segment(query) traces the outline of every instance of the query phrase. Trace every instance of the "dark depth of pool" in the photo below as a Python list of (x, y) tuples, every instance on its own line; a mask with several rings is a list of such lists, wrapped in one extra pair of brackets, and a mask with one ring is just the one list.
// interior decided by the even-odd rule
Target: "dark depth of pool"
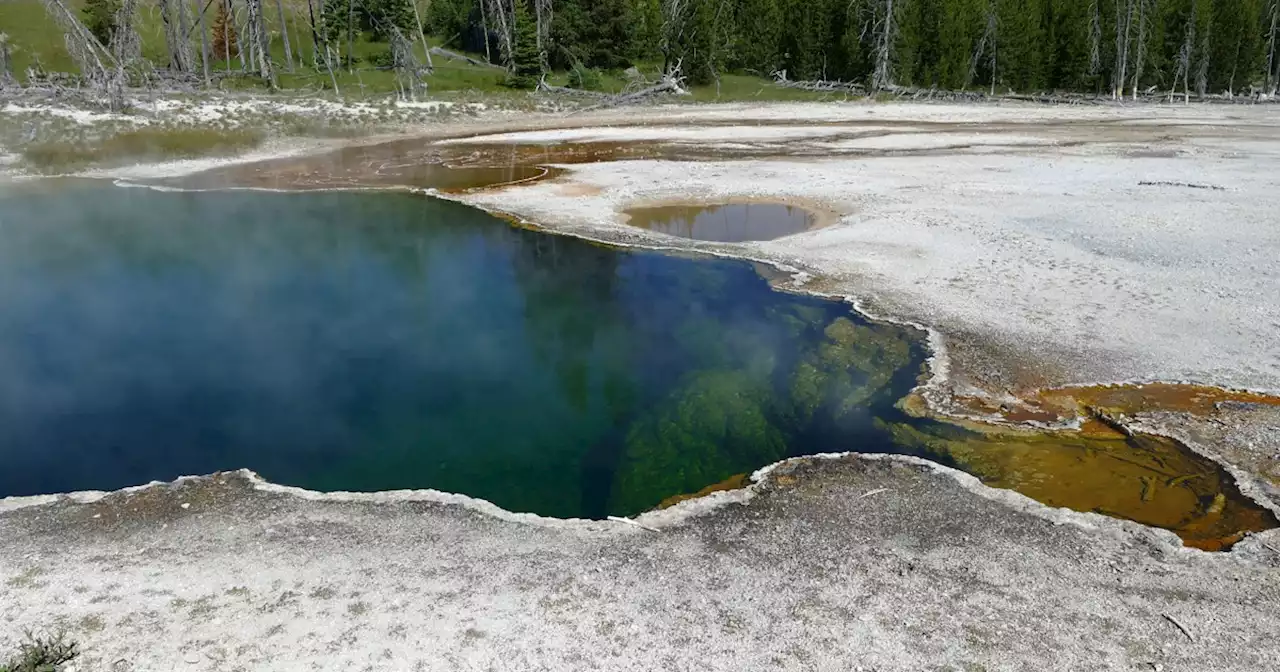
[(786, 457), (818, 451), (895, 449), (882, 417), (900, 418), (892, 404), (911, 389), (924, 364), (921, 342), (910, 330), (865, 322), (840, 303), (774, 292), (749, 264), (615, 249), (517, 228), (465, 206), (411, 194), (222, 192), (181, 193), (94, 186), (0, 196), (0, 496), (111, 488), (248, 466), (270, 480), (320, 490), (440, 489), (480, 497), (512, 510), (559, 516), (630, 514)]

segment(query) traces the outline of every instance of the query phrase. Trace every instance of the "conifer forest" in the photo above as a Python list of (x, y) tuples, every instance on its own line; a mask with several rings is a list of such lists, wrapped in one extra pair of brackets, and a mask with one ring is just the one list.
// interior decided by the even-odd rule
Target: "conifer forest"
[[(1280, 0), (418, 0), (292, 0), (288, 5), (257, 0), (210, 0), (206, 3), (178, 0), (150, 0), (159, 5), (169, 32), (169, 69), (195, 72), (202, 62), (235, 60), (270, 82), (282, 66), (292, 71), (295, 60), (319, 70), (350, 67), (356, 43), (385, 42), (385, 62), (407, 72), (429, 72), (432, 52), (422, 44), (481, 65), (505, 68), (508, 87), (536, 87), (543, 72), (570, 72), (570, 86), (588, 89), (601, 72), (621, 72), (637, 64), (679, 74), (692, 85), (711, 84), (728, 72), (779, 80), (836, 82), (875, 91), (903, 88), (988, 92), (1074, 92), (1108, 97), (1238, 95), (1275, 95), (1280, 72), (1276, 51), (1280, 28)], [(140, 0), (88, 0), (78, 13), (59, 0), (43, 0), (52, 16), (66, 23), (65, 13), (78, 16), (106, 56), (128, 58), (130, 23)]]

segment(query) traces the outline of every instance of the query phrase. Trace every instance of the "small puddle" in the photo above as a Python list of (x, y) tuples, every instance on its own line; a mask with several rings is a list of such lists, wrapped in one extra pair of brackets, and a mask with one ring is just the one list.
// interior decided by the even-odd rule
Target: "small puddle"
[(779, 203), (731, 203), (714, 205), (682, 205), (635, 208), (625, 211), (630, 225), (669, 235), (696, 240), (729, 243), (772, 240), (812, 229), (817, 221), (817, 216), (803, 208)]

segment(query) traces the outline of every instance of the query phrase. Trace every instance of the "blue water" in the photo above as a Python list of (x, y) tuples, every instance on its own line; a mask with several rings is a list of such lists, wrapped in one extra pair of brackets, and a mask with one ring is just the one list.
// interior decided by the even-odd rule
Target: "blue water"
[(906, 330), (865, 323), (839, 303), (775, 292), (748, 264), (623, 250), (522, 230), (470, 208), (417, 195), (378, 193), (169, 193), (95, 185), (70, 185), (0, 194), (0, 496), (111, 488), (247, 466), (273, 481), (322, 490), (434, 488), (485, 498), (509, 509), (561, 516), (626, 515), (790, 455), (818, 450), (865, 449), (887, 442), (873, 420), (910, 388), (923, 365), (920, 344)]

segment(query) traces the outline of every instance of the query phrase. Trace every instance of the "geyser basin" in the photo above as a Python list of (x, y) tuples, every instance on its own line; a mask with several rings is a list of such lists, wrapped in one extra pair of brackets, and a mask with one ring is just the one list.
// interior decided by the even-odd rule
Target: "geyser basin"
[(801, 208), (785, 204), (747, 202), (710, 205), (678, 205), (634, 208), (626, 211), (630, 225), (670, 235), (698, 240), (718, 242), (739, 242), (772, 240), (808, 230), (816, 223), (816, 216)]
[(925, 355), (914, 332), (862, 320), (841, 303), (775, 292), (745, 263), (620, 250), (516, 228), (471, 208), (419, 196), (388, 193), (170, 193), (96, 186), (0, 195), (0, 496), (112, 488), (245, 466), (271, 480), (321, 490), (435, 488), (483, 498), (509, 509), (564, 517), (633, 514), (792, 455), (846, 450), (911, 452), (950, 461), (1001, 485), (1024, 489), (1023, 456), (1099, 450), (1117, 456), (1054, 487), (1054, 460), (1038, 460), (1035, 485), (1053, 503), (1147, 521), (1213, 540), (1275, 524), (1217, 466), (1174, 445), (1161, 447), (1183, 457), (1130, 468), (1141, 442), (1092, 442), (1081, 437), (1021, 437), (1010, 455), (984, 447), (1012, 441), (906, 416), (893, 405), (915, 385)]

